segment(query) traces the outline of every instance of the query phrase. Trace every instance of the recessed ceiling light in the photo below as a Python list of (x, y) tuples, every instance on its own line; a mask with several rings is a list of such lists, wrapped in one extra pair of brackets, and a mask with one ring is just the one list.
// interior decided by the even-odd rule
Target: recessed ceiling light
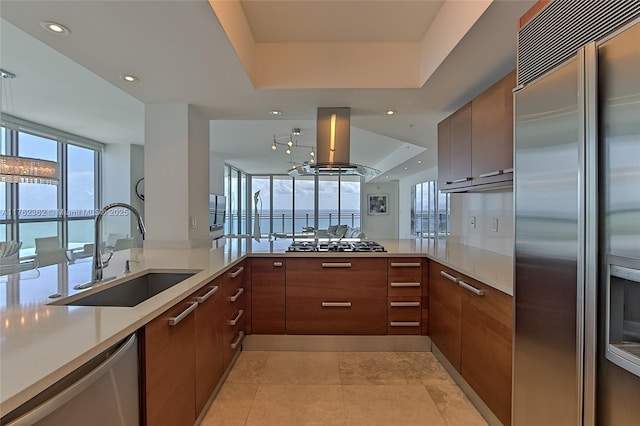
[(393, 115), (397, 113), (397, 111), (393, 110), (388, 110), (384, 113), (389, 116)]
[(404, 170), (408, 170), (408, 167), (404, 167)]
[(418, 164), (422, 164), (422, 160), (418, 160), (417, 162)]
[(390, 176), (386, 175), (386, 178), (389, 179), (389, 177)]
[(47, 21), (41, 21), (40, 24), (42, 28), (52, 33), (59, 35), (66, 35), (70, 34), (70, 30), (68, 28), (61, 24), (55, 22)]
[(131, 82), (130, 83), (139, 81), (139, 78), (135, 76), (127, 74), (125, 74), (120, 76), (121, 79), (127, 82)]
[(270, 110), (269, 113), (269, 115), (276, 116), (282, 115), (282, 111), (276, 110)]

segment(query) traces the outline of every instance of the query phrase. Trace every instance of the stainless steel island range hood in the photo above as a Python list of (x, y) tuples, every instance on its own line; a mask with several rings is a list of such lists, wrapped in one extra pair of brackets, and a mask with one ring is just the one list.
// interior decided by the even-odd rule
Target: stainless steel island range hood
[(317, 160), (315, 164), (305, 163), (296, 167), (288, 173), (293, 177), (309, 175), (360, 175), (369, 180), (377, 176), (382, 172), (372, 168), (350, 162), (350, 107), (338, 107), (336, 108), (318, 108), (317, 113)]

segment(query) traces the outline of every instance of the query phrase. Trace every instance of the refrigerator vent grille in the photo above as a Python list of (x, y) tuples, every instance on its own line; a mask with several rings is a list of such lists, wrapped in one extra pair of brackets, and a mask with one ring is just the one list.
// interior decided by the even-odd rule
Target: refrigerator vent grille
[(632, 0), (587, 1), (579, 0), (554, 0), (522, 28), (518, 31), (517, 66), (517, 85), (523, 85), (535, 79), (571, 57), (583, 46), (592, 41), (596, 41), (623, 24), (640, 15), (640, 1)]

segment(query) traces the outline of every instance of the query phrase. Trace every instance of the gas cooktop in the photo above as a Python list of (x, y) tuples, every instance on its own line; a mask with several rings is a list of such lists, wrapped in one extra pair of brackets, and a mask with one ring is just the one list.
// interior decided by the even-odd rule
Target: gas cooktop
[(373, 241), (322, 241), (318, 242), (310, 241), (295, 241), (288, 247), (287, 251), (292, 252), (386, 252), (385, 248), (381, 245)]

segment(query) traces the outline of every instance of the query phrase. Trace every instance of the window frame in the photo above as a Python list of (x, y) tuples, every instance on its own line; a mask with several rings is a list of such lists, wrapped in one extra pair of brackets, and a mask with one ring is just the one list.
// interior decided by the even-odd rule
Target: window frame
[[(100, 205), (102, 193), (102, 155), (105, 145), (99, 142), (15, 117), (3, 114), (0, 121), (0, 131), (4, 132), (6, 144), (5, 155), (18, 155), (21, 133), (50, 140), (56, 143), (58, 162), (61, 172), (61, 178), (58, 184), (56, 207), (59, 213), (53, 217), (31, 218), (19, 217), (17, 212), (20, 207), (19, 185), (29, 185), (17, 183), (5, 183), (6, 192), (5, 194), (6, 216), (0, 220), (0, 226), (6, 226), (6, 240), (21, 241), (20, 234), (20, 225), (32, 223), (52, 223), (56, 224), (58, 236), (63, 247), (68, 247), (69, 229), (69, 222), (85, 220), (95, 220), (95, 214)], [(73, 146), (93, 151), (94, 189), (94, 198), (93, 207), (83, 215), (68, 216), (68, 165), (68, 146)], [(36, 255), (25, 255), (22, 248), (20, 258), (31, 258)]]

